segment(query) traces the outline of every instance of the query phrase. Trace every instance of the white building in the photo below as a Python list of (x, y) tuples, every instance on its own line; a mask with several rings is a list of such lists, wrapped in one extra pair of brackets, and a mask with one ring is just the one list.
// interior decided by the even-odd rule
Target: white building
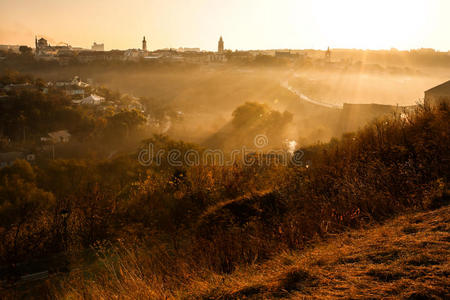
[(67, 130), (61, 130), (57, 131), (48, 133), (48, 136), (50, 137), (41, 137), (41, 141), (45, 142), (60, 143), (66, 143), (70, 141), (71, 135)]
[(105, 98), (94, 94), (91, 94), (91, 95), (87, 97), (80, 100), (75, 100), (71, 101), (75, 104), (88, 105), (98, 105), (105, 101)]
[(104, 45), (103, 43), (99, 44), (98, 44), (95, 42), (94, 42), (91, 48), (91, 50), (96, 51), (104, 51)]

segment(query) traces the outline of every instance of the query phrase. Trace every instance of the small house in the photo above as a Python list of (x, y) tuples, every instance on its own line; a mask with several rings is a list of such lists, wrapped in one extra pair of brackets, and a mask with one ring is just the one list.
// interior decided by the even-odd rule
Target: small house
[(77, 104), (88, 105), (98, 105), (106, 100), (104, 99), (106, 98), (93, 94), (91, 94), (91, 95), (78, 101), (72, 101)]
[(443, 104), (449, 105), (450, 103), (450, 80), (423, 92), (425, 93), (424, 102), (425, 106), (435, 107), (440, 105)]
[(57, 131), (48, 133), (48, 137), (41, 137), (41, 141), (44, 142), (50, 142), (55, 144), (60, 143), (66, 143), (70, 141), (71, 135), (67, 130), (59, 130), (61, 131)]

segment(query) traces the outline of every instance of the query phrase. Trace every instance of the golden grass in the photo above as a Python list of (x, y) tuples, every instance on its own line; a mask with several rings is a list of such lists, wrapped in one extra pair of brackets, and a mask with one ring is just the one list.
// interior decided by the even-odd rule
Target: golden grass
[(383, 225), (368, 229), (351, 231), (337, 236), (328, 241), (321, 242), (307, 250), (280, 254), (266, 263), (239, 270), (229, 275), (214, 276), (207, 282), (189, 287), (182, 298), (225, 299), (239, 299), (243, 298), (256, 299), (287, 298), (301, 299), (305, 298), (328, 299), (341, 298), (362, 299), (375, 298), (444, 299), (450, 297), (449, 278), (450, 262), (450, 206), (438, 210), (401, 216)]
[[(423, 212), (410, 212), (380, 225), (369, 226), (365, 229), (353, 230), (313, 242), (305, 249), (280, 253), (263, 263), (242, 267), (237, 267), (234, 272), (227, 274), (193, 268), (186, 262), (165, 260), (166, 270), (176, 266), (173, 276), (162, 277), (156, 273), (152, 277), (141, 272), (146, 266), (139, 265), (139, 260), (135, 252), (130, 252), (119, 260), (119, 266), (106, 262), (106, 269), (102, 275), (88, 281), (83, 275), (72, 272), (55, 296), (59, 299), (306, 299), (448, 299), (450, 295), (449, 281), (450, 263), (450, 205), (439, 209)], [(163, 269), (159, 265), (156, 269)]]

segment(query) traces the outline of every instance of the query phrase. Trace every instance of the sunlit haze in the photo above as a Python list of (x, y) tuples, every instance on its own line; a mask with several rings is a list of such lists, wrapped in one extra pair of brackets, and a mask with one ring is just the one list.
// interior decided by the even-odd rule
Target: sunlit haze
[(450, 0), (0, 0), (0, 299), (345, 299), (447, 299), (450, 293), (448, 276), (450, 249)]
[(73, 46), (89, 48), (94, 41), (106, 44), (104, 49), (120, 49), (139, 48), (143, 36), (146, 36), (151, 50), (171, 47), (199, 47), (205, 50), (215, 50), (219, 35), (224, 37), (226, 49), (324, 49), (329, 46), (333, 48), (390, 49), (434, 48), (443, 51), (450, 50), (450, 39), (448, 35), (450, 27), (450, 0), (379, 0), (375, 1), (347, 0), (340, 1), (328, 0), (282, 0), (278, 1), (266, 0), (231, 0), (227, 1), (205, 0), (133, 0), (129, 1), (109, 0), (95, 0), (64, 1), (46, 0), (37, 1), (23, 0), (0, 0), (0, 44), (21, 44), (34, 46), (34, 35), (46, 37), (51, 44), (68, 43)]

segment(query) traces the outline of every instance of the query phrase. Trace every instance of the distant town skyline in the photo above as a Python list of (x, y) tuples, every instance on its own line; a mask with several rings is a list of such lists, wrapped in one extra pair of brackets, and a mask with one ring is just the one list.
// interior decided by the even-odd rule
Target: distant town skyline
[(134, 0), (125, 2), (120, 0), (72, 1), (43, 0), (39, 1), (21, 0), (0, 0), (0, 44), (15, 44), (33, 46), (35, 36), (44, 37), (53, 45), (68, 43), (73, 46), (90, 49), (94, 42), (104, 44), (105, 50), (118, 49), (141, 48), (144, 35), (149, 50), (165, 48), (194, 47), (213, 51), (217, 50), (217, 41), (221, 35), (225, 41), (225, 48), (230, 50), (271, 49), (325, 49), (329, 46), (334, 48), (381, 49), (395, 48), (402, 50), (421, 48), (432, 48), (442, 51), (450, 51), (448, 32), (450, 25), (450, 1), (442, 0), (365, 0), (344, 0), (340, 1), (314, 0), (240, 0), (219, 1), (215, 0)]

